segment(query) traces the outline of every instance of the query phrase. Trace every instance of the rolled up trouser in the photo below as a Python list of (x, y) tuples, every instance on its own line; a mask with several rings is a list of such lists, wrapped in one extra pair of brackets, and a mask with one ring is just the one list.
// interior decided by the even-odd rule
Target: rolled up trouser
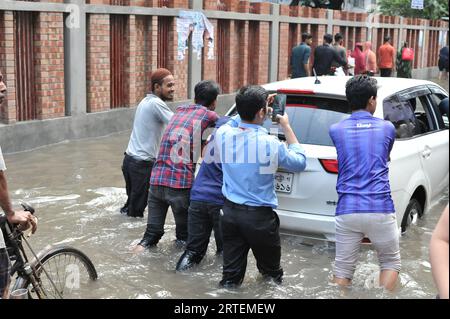
[(395, 214), (389, 213), (356, 213), (352, 214), (347, 214), (336, 216), (336, 247), (335, 268), (334, 273), (337, 278), (343, 278), (352, 279), (355, 271), (362, 239), (367, 236), (370, 240), (378, 254), (378, 258), (381, 270), (393, 270), (399, 272), (401, 269), (401, 263), (399, 245), (399, 232)]

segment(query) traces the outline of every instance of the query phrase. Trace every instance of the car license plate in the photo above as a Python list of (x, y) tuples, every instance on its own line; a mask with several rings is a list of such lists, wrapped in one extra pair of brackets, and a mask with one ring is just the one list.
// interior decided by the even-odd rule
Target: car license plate
[(278, 172), (274, 174), (274, 183), (276, 192), (291, 193), (292, 189), (293, 179), (294, 174), (290, 173)]

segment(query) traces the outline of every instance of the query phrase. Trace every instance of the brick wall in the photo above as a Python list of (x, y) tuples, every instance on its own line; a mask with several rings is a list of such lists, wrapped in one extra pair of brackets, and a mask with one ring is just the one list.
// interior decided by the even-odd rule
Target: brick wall
[(14, 29), (13, 12), (10, 11), (0, 12), (0, 67), (4, 77), (4, 81), (7, 87), (7, 100), (4, 106), (0, 110), (0, 120), (4, 123), (11, 123), (15, 122), (16, 114), (15, 93), (15, 69), (14, 46)]
[(96, 112), (108, 110), (110, 107), (110, 34), (109, 15), (103, 15), (91, 14), (87, 20), (87, 104), (88, 112)]
[(47, 119), (65, 116), (64, 72), (63, 13), (46, 13), (40, 12), (36, 20), (34, 45), (35, 53), (34, 57), (35, 61), (35, 74), (36, 110), (38, 119)]
[(168, 69), (171, 70), (174, 76), (176, 83), (175, 100), (183, 100), (187, 98), (188, 94), (188, 65), (189, 55), (187, 51), (184, 60), (180, 61), (176, 60), (177, 51), (177, 47), (178, 35), (176, 31), (176, 21), (174, 18), (169, 33), (169, 56)]
[(136, 16), (132, 15), (129, 19), (128, 27), (129, 39), (129, 46), (127, 49), (128, 62), (127, 60), (127, 75), (129, 99), (128, 105), (132, 107), (137, 105), (149, 91), (148, 82), (149, 73), (146, 71), (149, 67), (149, 63), (151, 63), (147, 57), (150, 53), (148, 42), (152, 42), (145, 34), (149, 34), (149, 26), (151, 23), (151, 17), (147, 18), (142, 16)]
[(241, 62), (241, 51), (245, 50), (240, 44), (241, 31), (240, 29), (245, 23), (238, 21), (232, 21), (230, 24), (230, 33), (229, 46), (230, 50), (229, 57), (229, 71), (229, 92), (236, 92), (243, 82), (243, 80), (240, 75), (244, 73), (241, 68), (245, 67)]
[[(263, 84), (267, 83), (269, 79), (268, 75), (269, 75), (269, 53), (270, 33), (269, 35), (270, 30), (270, 26), (269, 22), (260, 22), (259, 27), (259, 50), (254, 53), (258, 53), (258, 61), (259, 67), (257, 68), (258, 72), (258, 84)], [(260, 9), (263, 10), (264, 8)]]
[(279, 56), (278, 67), (278, 79), (286, 79), (288, 76), (289, 68), (289, 64), (290, 58), (291, 52), (291, 48), (289, 48), (289, 23), (281, 23), (279, 31), (279, 48), (278, 52)]
[[(204, 32), (204, 47), (202, 51), (202, 79), (207, 80), (211, 80), (218, 81), (217, 68), (216, 68), (218, 60), (218, 21), (215, 19), (209, 19), (214, 28), (214, 34), (213, 36), (215, 40), (214, 55), (214, 60), (207, 60), (208, 48), (208, 40), (209, 36), (208, 32)], [(224, 49), (226, 48), (221, 48)]]
[[(270, 22), (234, 20), (224, 20), (227, 30), (227, 36), (223, 39), (221, 47), (223, 66), (217, 66), (219, 49), (217, 40), (218, 20), (210, 19), (215, 27), (215, 60), (207, 60), (207, 36), (202, 57), (202, 78), (207, 79), (218, 80), (218, 69), (223, 74), (221, 86), (224, 93), (236, 92), (241, 86), (248, 84), (262, 84), (268, 82), (269, 64), (269, 38)], [(35, 42), (34, 77), (36, 96), (37, 119), (61, 117), (65, 115), (64, 86), (64, 23), (62, 13), (38, 13), (36, 18), (34, 36)], [(158, 17), (128, 15), (126, 32), (125, 84), (127, 88), (127, 106), (135, 106), (150, 90), (150, 73), (157, 68), (158, 58), (162, 53), (158, 51)], [(108, 14), (87, 14), (87, 112), (105, 111), (111, 109), (110, 56), (110, 19)], [(407, 41), (417, 50), (413, 64), (416, 68), (436, 66), (439, 49), (439, 31), (429, 30), (423, 33), (425, 41), (423, 47), (418, 46), (420, 31), (408, 29), (408, 25), (448, 28), (448, 22), (417, 19), (404, 19), (402, 33), (388, 24), (400, 24), (400, 18), (376, 15), (374, 21), (385, 25), (371, 30), (372, 44), (375, 52), (382, 43), (384, 35), (389, 34), (394, 38), (392, 42), (397, 50), (399, 39)], [(312, 56), (316, 46), (321, 45), (328, 26), (324, 24), (302, 24), (302, 18), (327, 19), (327, 10), (281, 5), (279, 14), (298, 18), (298, 23), (280, 23), (278, 55), (278, 79), (282, 80), (288, 78), (290, 71), (289, 61), (292, 47), (301, 42), (301, 32), (309, 32), (313, 35)], [(8, 89), (8, 103), (0, 111), (0, 122), (13, 124), (16, 120), (16, 70), (14, 12), (0, 11), (0, 67), (4, 75)], [(176, 59), (177, 40), (176, 19), (170, 19), (170, 28), (167, 38), (167, 66), (173, 73), (177, 82), (175, 100), (185, 100), (188, 95), (188, 55), (182, 62)], [(257, 14), (270, 14), (272, 5), (267, 3), (251, 3), (247, 1), (227, 0), (203, 0), (204, 10), (230, 11)], [(124, 5), (154, 7), (189, 8), (189, 0), (86, 0), (87, 4), (102, 5)], [(356, 42), (368, 39), (368, 29), (349, 25), (339, 26), (333, 25), (333, 33), (342, 32), (345, 38), (345, 46), (349, 49), (353, 49)], [(368, 14), (335, 11), (333, 15), (334, 19), (349, 21), (366, 21)], [(39, 0), (43, 2), (65, 3), (65, 0)]]

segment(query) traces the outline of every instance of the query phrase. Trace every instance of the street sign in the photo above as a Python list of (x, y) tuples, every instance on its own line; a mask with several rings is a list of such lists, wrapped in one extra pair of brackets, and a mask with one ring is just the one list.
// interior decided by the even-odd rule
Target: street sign
[(411, 0), (411, 8), (414, 9), (423, 9), (423, 4), (424, 0)]

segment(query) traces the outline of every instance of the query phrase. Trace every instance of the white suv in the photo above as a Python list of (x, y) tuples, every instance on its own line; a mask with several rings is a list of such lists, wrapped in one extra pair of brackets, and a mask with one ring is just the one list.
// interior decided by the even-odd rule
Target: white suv
[[(345, 96), (345, 87), (348, 77), (339, 77), (328, 76), (319, 77), (321, 84), (315, 84), (315, 77), (303, 78), (271, 83), (264, 86), (268, 91), (287, 94), (286, 112), (288, 113), (291, 125), (307, 154), (307, 166), (304, 172), (294, 173), (280, 169), (275, 176), (275, 186), (279, 201), (277, 212), (280, 218), (282, 232), (333, 241), (335, 232), (334, 217), (338, 196), (336, 191), (337, 171), (337, 153), (328, 133), (330, 126), (350, 116), (351, 111)], [(429, 81), (393, 78), (377, 78), (378, 84), (377, 109), (374, 116), (391, 121), (397, 129), (397, 138), (391, 153), (390, 174), (390, 184), (398, 222), (402, 232), (433, 205), (448, 186), (449, 179), (449, 126), (448, 115), (441, 114), (438, 103), (449, 96), (443, 88)], [(232, 115), (236, 113), (234, 105), (226, 115)], [(264, 124), (268, 129), (274, 124), (269, 120)], [(284, 138), (283, 134), (279, 134), (280, 139)]]

